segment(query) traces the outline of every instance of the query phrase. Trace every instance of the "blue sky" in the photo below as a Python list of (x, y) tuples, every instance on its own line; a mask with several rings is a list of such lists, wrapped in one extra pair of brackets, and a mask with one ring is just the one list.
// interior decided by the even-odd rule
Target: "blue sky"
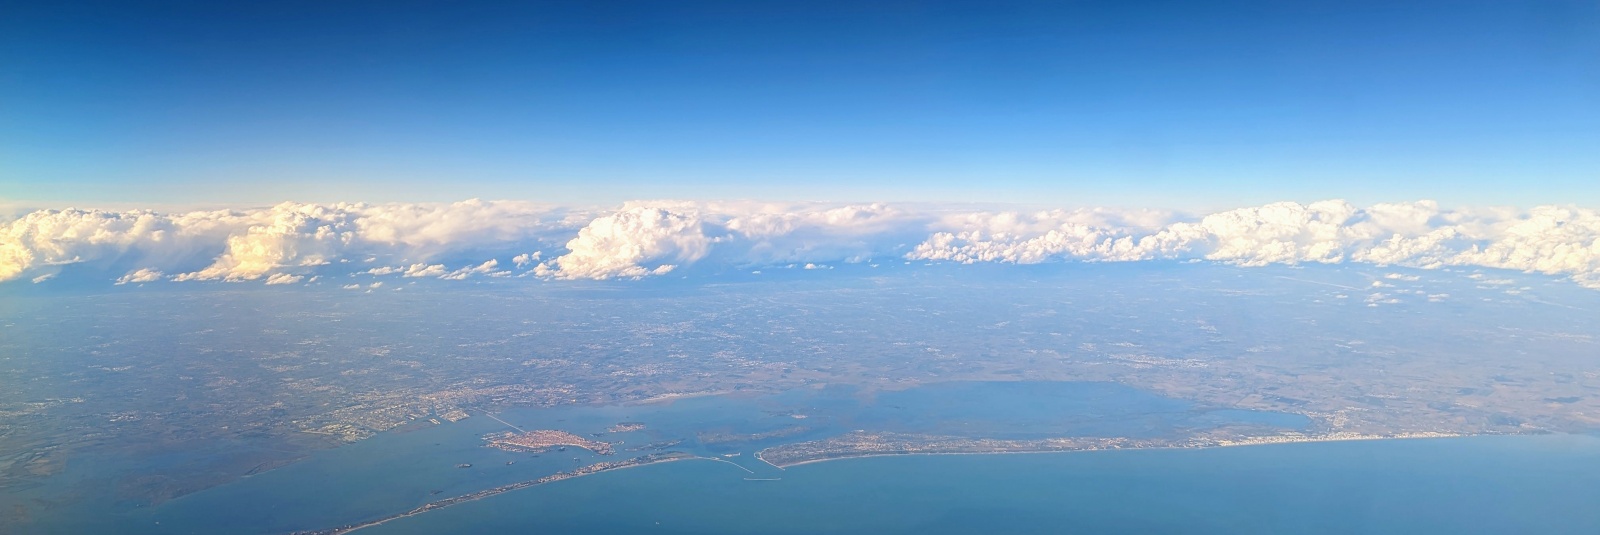
[(1593, 2), (1129, 2), (947, 3), (699, 2), (442, 3), (390, 2), (140, 3), (0, 2), (0, 202), (39, 204), (267, 204), (283, 200), (436, 201), (476, 197), (599, 203), (645, 198), (1022, 202), (1065, 206), (1104, 205), (1203, 209), (1339, 197), (1361, 202), (1431, 198), (1453, 205), (1568, 203), (1600, 206), (1600, 5)]

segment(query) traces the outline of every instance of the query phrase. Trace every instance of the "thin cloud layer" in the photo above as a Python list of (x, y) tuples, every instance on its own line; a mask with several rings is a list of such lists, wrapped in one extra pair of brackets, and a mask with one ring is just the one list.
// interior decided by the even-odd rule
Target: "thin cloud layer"
[(533, 276), (548, 279), (636, 279), (676, 272), (692, 265), (728, 270), (791, 265), (827, 266), (898, 259), (966, 263), (995, 262), (1024, 264), (1085, 261), (1209, 260), (1246, 266), (1347, 262), (1427, 268), (1470, 266), (1528, 271), (1568, 277), (1585, 286), (1600, 288), (1600, 213), (1575, 207), (1544, 206), (1528, 210), (1445, 210), (1429, 200), (1358, 207), (1339, 199), (1305, 204), (1282, 202), (1194, 217), (1153, 210), (952, 211), (897, 207), (883, 204), (843, 205), (730, 202), (636, 201), (612, 211), (598, 212), (519, 202), (473, 200), (447, 204), (285, 204), (263, 209), (164, 214), (150, 211), (43, 210), (0, 224), (0, 280), (46, 280), (65, 269), (104, 270), (107, 282), (132, 284), (162, 281), (256, 281), (269, 284), (304, 284), (326, 275), (460, 279), (479, 277)]

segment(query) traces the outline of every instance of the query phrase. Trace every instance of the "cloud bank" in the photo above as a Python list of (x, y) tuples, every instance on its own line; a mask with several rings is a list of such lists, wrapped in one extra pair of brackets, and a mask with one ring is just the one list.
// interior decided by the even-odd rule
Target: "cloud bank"
[(477, 250), (494, 251), (507, 246), (555, 243), (589, 219), (588, 215), (552, 206), (521, 202), (471, 200), (447, 204), (379, 204), (345, 203), (329, 205), (287, 203), (259, 210), (204, 211), (166, 215), (150, 211), (113, 212), (75, 209), (35, 211), (0, 226), (0, 282), (29, 274), (80, 265), (125, 271), (112, 278), (119, 283), (142, 283), (165, 279), (176, 281), (257, 281), (286, 285), (335, 263), (424, 262)]
[(1355, 206), (1339, 199), (1305, 204), (1283, 202), (1193, 217), (1164, 211), (1102, 209), (1019, 211), (799, 203), (636, 201), (611, 210), (586, 210), (522, 202), (473, 200), (447, 204), (281, 204), (270, 208), (166, 214), (149, 211), (40, 210), (0, 224), (0, 281), (43, 280), (66, 269), (105, 271), (105, 280), (118, 284), (197, 281), (257, 281), (268, 284), (305, 284), (324, 274), (447, 279), (520, 276), (554, 280), (647, 278), (695, 266), (724, 269), (916, 260), (964, 263), (1127, 262), (1157, 260), (1208, 260), (1245, 266), (1347, 262), (1427, 268), (1466, 266), (1519, 270), (1566, 277), (1587, 287), (1600, 288), (1600, 213), (1578, 207), (1544, 206), (1531, 209), (1443, 209), (1431, 201)]

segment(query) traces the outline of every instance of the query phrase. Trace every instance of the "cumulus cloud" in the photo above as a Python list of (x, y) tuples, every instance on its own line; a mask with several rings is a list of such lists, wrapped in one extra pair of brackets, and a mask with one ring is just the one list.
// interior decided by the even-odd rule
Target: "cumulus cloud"
[(1284, 202), (1211, 214), (1196, 221), (1176, 221), (1154, 229), (1085, 222), (1064, 213), (1044, 213), (1032, 216), (1007, 216), (1009, 223), (996, 230), (992, 217), (974, 213), (960, 229), (935, 232), (906, 256), (910, 259), (985, 262), (1036, 263), (1053, 260), (1126, 261), (1161, 259), (1204, 259), (1243, 265), (1356, 262), (1426, 268), (1449, 266), (1475, 266), (1564, 275), (1586, 286), (1600, 288), (1600, 215), (1593, 210), (1545, 206), (1524, 213), (1504, 210), (1443, 210), (1434, 202), (1380, 204), (1361, 209), (1341, 200), (1307, 204)]
[(352, 211), (314, 205), (284, 206), (272, 211), (270, 220), (254, 224), (227, 238), (225, 252), (210, 265), (201, 270), (177, 275), (173, 280), (253, 280), (268, 276), (267, 284), (284, 284), (288, 275), (274, 272), (284, 268), (317, 266), (328, 264), (329, 259), (353, 244), (357, 238)]
[(523, 253), (513, 257), (513, 263), (518, 268), (523, 268), (533, 264), (539, 261), (543, 253), (537, 251), (532, 253)]
[(70, 209), (66, 210), (45, 210), (28, 213), (0, 228), (0, 281), (15, 279), (32, 270), (67, 264), (111, 259), (137, 252), (154, 255), (166, 255), (227, 239), (229, 223), (217, 212), (198, 212), (189, 216), (167, 216), (148, 211), (115, 212)]
[(580, 230), (577, 236), (566, 244), (569, 252), (537, 268), (537, 273), (543, 276), (572, 279), (638, 278), (669, 273), (679, 264), (697, 261), (708, 253), (711, 244), (724, 239), (707, 235), (707, 229), (698, 211), (688, 207), (670, 208), (631, 204), (614, 213), (596, 219)]
[(152, 282), (160, 280), (164, 274), (158, 270), (147, 268), (144, 268), (129, 272), (116, 279), (114, 283), (120, 285), (131, 283), (141, 283)]
[(295, 275), (284, 273), (276, 273), (268, 276), (265, 282), (266, 285), (271, 285), (292, 284), (300, 282), (306, 278), (300, 275)]
[(425, 261), (474, 251), (557, 244), (590, 218), (585, 212), (526, 202), (472, 200), (441, 204), (387, 204), (341, 203), (332, 205), (285, 203), (270, 208), (163, 214), (151, 211), (114, 212), (76, 209), (35, 211), (0, 226), (0, 281), (15, 279), (31, 272), (65, 264), (90, 264), (135, 271), (146, 269), (171, 273), (174, 281), (212, 280), (251, 281), (286, 273), (305, 276), (331, 264), (387, 258), (396, 260)]
[[(1024, 211), (797, 203), (638, 201), (605, 212), (517, 202), (473, 200), (446, 204), (282, 204), (270, 208), (165, 214), (149, 211), (40, 210), (0, 225), (0, 281), (43, 277), (70, 263), (102, 268), (119, 284), (173, 280), (259, 281), (277, 284), (309, 281), (318, 274), (357, 273), (454, 280), (512, 275), (503, 265), (546, 279), (634, 279), (673, 273), (695, 264), (742, 273), (773, 266), (833, 266), (893, 259), (930, 261), (1032, 263), (1074, 261), (1208, 260), (1245, 266), (1351, 262), (1421, 268), (1467, 266), (1528, 271), (1569, 277), (1583, 285), (1600, 288), (1600, 213), (1576, 207), (1543, 206), (1532, 209), (1444, 209), (1429, 201), (1356, 206), (1341, 200), (1275, 203), (1194, 217), (1165, 211), (1099, 209)], [(1384, 281), (1412, 281), (1416, 276), (1393, 274)]]
[(419, 263), (410, 266), (401, 271), (403, 277), (413, 278), (430, 277), (436, 278), (445, 276), (448, 272), (443, 264), (435, 264), (431, 265)]
[(447, 280), (463, 280), (475, 275), (503, 276), (510, 273), (507, 271), (498, 270), (498, 260), (491, 259), (476, 266), (464, 267), (438, 277)]
[(592, 220), (567, 246), (567, 252), (535, 267), (538, 276), (565, 279), (637, 278), (664, 274), (709, 257), (736, 267), (811, 261), (863, 262), (877, 255), (898, 255), (893, 250), (898, 240), (922, 239), (931, 216), (905, 212), (883, 204), (835, 206), (804, 204), (752, 203), (634, 202), (607, 216)]
[(510, 271), (498, 269), (499, 260), (491, 259), (481, 263), (451, 270), (444, 264), (415, 263), (408, 266), (386, 266), (357, 272), (356, 275), (368, 275), (381, 276), (397, 274), (407, 278), (436, 278), (448, 280), (463, 280), (475, 275), (485, 275), (493, 277), (501, 277), (511, 275)]

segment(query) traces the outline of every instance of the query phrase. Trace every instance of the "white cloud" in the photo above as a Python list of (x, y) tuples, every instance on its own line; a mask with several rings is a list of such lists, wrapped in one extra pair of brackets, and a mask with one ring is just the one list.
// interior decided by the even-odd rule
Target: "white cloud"
[(497, 271), (498, 260), (491, 259), (477, 266), (464, 267), (449, 273), (440, 276), (439, 278), (447, 280), (463, 280), (473, 275), (490, 275), (503, 272)]
[(276, 273), (267, 277), (265, 284), (270, 285), (292, 284), (300, 282), (306, 278), (303, 276), (284, 273)]
[(524, 253), (513, 257), (513, 264), (519, 269), (535, 263), (539, 261), (543, 253), (537, 251), (532, 253)]
[(316, 266), (328, 263), (327, 257), (351, 246), (357, 238), (351, 211), (313, 205), (285, 205), (273, 209), (269, 220), (249, 226), (242, 232), (230, 235), (227, 240), (225, 252), (210, 265), (201, 270), (177, 275), (173, 280), (254, 280), (269, 275), (268, 284), (283, 284), (278, 269), (294, 266)]
[(141, 283), (152, 282), (160, 280), (164, 274), (161, 271), (148, 268), (144, 268), (133, 271), (131, 271), (116, 279), (114, 284), (121, 285), (131, 283)]
[(326, 265), (381, 257), (418, 261), (447, 257), (460, 252), (531, 243), (558, 243), (586, 218), (582, 212), (525, 202), (471, 200), (446, 204), (315, 204), (285, 203), (266, 209), (206, 211), (172, 214), (143, 211), (114, 212), (75, 209), (34, 211), (0, 226), (0, 282), (46, 266), (74, 263), (102, 264), (127, 270), (149, 269), (177, 273), (172, 280), (255, 280), (281, 273), (306, 274)]
[[(1457, 266), (1519, 270), (1569, 277), (1583, 285), (1600, 288), (1600, 213), (1582, 208), (1545, 206), (1523, 211), (1508, 209), (1443, 209), (1429, 201), (1358, 207), (1339, 199), (1305, 204), (1283, 202), (1192, 217), (1154, 210), (1055, 210), (1028, 212), (910, 208), (880, 204), (848, 205), (739, 202), (632, 201), (614, 211), (601, 213), (528, 203), (471, 201), (446, 204), (282, 204), (270, 208), (165, 214), (149, 211), (40, 210), (0, 224), (0, 281), (37, 278), (72, 263), (124, 274), (114, 279), (121, 284), (162, 280), (284, 281), (350, 271), (356, 265), (382, 262), (359, 273), (452, 279), (511, 276), (494, 258), (506, 258), (525, 274), (558, 279), (630, 279), (670, 273), (697, 264), (746, 272), (769, 266), (871, 262), (887, 258), (928, 261), (1030, 263), (1072, 261), (1208, 260), (1244, 265), (1356, 262), (1422, 268)], [(1414, 281), (1415, 275), (1388, 274), (1384, 281)]]
[(433, 277), (441, 277), (447, 274), (448, 272), (443, 264), (430, 264), (417, 263), (408, 267), (403, 271), (402, 276), (410, 278)]
[(176, 218), (147, 211), (114, 212), (69, 209), (65, 210), (42, 210), (29, 213), (0, 227), (0, 281), (16, 279), (29, 270), (47, 266), (101, 260), (137, 253), (164, 255), (210, 243), (218, 243), (227, 236), (224, 212), (201, 212), (191, 218)]
[(407, 278), (436, 278), (448, 280), (462, 280), (475, 275), (484, 275), (494, 277), (502, 277), (510, 275), (510, 271), (498, 270), (499, 262), (493, 258), (479, 264), (466, 266), (452, 271), (444, 264), (415, 263), (408, 266), (389, 266), (370, 269), (356, 273), (379, 276), (397, 274)]
[(847, 205), (740, 202), (694, 202), (656, 201), (629, 203), (613, 214), (594, 220), (567, 244), (567, 252), (537, 266), (534, 273), (542, 277), (573, 279), (638, 278), (665, 273), (701, 261), (733, 268), (805, 262), (864, 262), (876, 256), (897, 256), (903, 252), (903, 243), (923, 239), (936, 215), (911, 213), (883, 204)]
[(1580, 284), (1600, 289), (1600, 215), (1591, 210), (1546, 206), (1523, 212), (1504, 210), (1442, 210), (1431, 201), (1376, 205), (1361, 210), (1343, 201), (1323, 201), (1307, 205), (1279, 203), (1212, 214), (1195, 221), (1176, 221), (1152, 232), (1145, 229), (1062, 221), (1041, 230), (1038, 217), (1012, 226), (1023, 230), (995, 231), (987, 221), (975, 219), (962, 228), (935, 233), (906, 256), (913, 260), (1034, 263), (1052, 260), (1133, 260), (1202, 258), (1242, 265), (1355, 262), (1428, 268), (1471, 266), (1527, 271), (1568, 276)]
[(569, 252), (536, 268), (540, 276), (570, 279), (638, 278), (670, 272), (679, 264), (695, 262), (708, 254), (711, 244), (724, 238), (708, 236), (699, 214), (687, 205), (670, 208), (630, 203), (617, 212), (596, 219), (580, 230), (577, 236), (566, 244)]
[(1457, 256), (1455, 264), (1506, 268), (1550, 274), (1571, 274), (1581, 283), (1594, 287), (1600, 287), (1600, 215), (1591, 210), (1545, 206), (1533, 209), (1526, 217), (1498, 222), (1493, 238), (1473, 246)]

